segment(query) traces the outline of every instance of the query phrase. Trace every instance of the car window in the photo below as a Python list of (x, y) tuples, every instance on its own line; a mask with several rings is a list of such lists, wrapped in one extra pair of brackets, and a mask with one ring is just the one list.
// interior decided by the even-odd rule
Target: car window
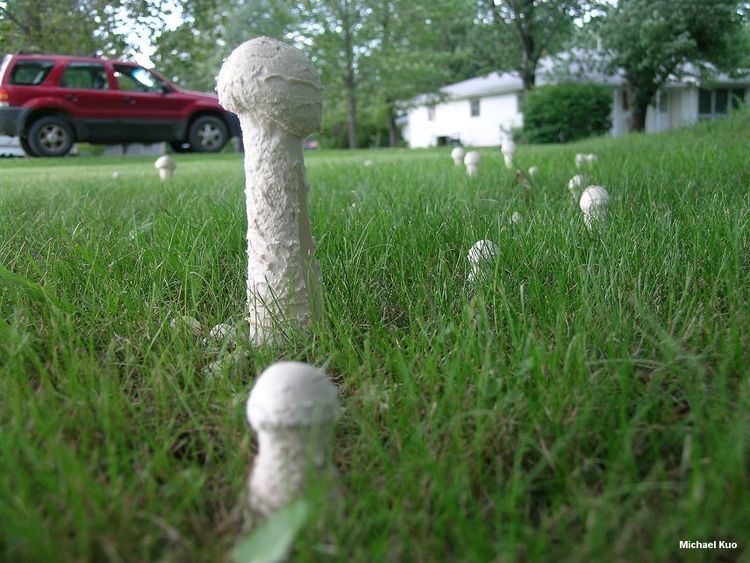
[(160, 82), (148, 71), (142, 67), (126, 65), (115, 65), (114, 70), (119, 89), (130, 91), (153, 92), (163, 93), (164, 90)]
[(92, 89), (97, 90), (108, 89), (109, 85), (106, 72), (104, 65), (95, 63), (73, 62), (68, 65), (60, 81), (60, 86), (64, 88), (81, 89)]
[(10, 84), (17, 85), (38, 85), (42, 83), (53, 67), (54, 63), (47, 61), (18, 61), (13, 67), (10, 78)]

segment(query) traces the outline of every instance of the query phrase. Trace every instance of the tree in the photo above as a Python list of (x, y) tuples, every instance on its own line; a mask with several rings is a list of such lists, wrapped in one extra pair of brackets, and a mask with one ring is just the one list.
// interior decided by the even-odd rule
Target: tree
[(523, 84), (524, 91), (528, 91), (535, 86), (537, 63), (546, 54), (557, 50), (574, 31), (574, 19), (583, 13), (584, 8), (582, 0), (478, 0), (480, 18), (494, 24), (497, 34), (493, 44), (497, 47), (500, 60), (520, 74)]
[(360, 87), (360, 59), (367, 54), (368, 39), (365, 21), (368, 12), (363, 0), (304, 0), (298, 5), (301, 24), (300, 34), (310, 41), (309, 50), (313, 60), (321, 71), (323, 82), (333, 89), (336, 98), (329, 100), (335, 104), (338, 100), (339, 87), (343, 91), (346, 107), (348, 142), (349, 148), (356, 148), (358, 144), (358, 91)]
[(10, 2), (0, 2), (0, 52), (12, 52), (19, 51), (79, 55), (91, 55), (95, 53), (113, 56), (125, 52), (127, 45), (119, 29), (121, 22), (117, 19), (127, 12), (128, 4), (124, 1), (106, 2), (102, 0), (14, 0)]
[(608, 71), (613, 72), (620, 70), (624, 72), (630, 107), (630, 130), (642, 131), (645, 127), (647, 109), (660, 87), (672, 76), (684, 76), (690, 72), (737, 71), (746, 56), (748, 44), (744, 26), (743, 4), (733, 0), (621, 0), (615, 5), (602, 5), (604, 16), (600, 21), (601, 31), (605, 43)]

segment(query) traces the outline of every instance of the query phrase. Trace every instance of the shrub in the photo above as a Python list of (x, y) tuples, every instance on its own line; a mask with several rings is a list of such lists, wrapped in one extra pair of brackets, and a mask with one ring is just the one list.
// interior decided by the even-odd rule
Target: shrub
[(523, 104), (524, 121), (523, 136), (528, 143), (549, 143), (568, 142), (608, 132), (611, 126), (611, 113), (612, 97), (610, 89), (604, 86), (588, 84), (562, 84), (537, 87), (527, 94)]

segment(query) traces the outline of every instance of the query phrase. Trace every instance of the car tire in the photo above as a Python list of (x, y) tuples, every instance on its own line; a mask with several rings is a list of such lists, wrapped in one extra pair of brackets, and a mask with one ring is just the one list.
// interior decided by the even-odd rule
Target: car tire
[(23, 150), (27, 156), (32, 157), (37, 157), (38, 155), (34, 152), (29, 143), (27, 137), (19, 137), (19, 142)]
[(31, 150), (35, 155), (43, 157), (60, 157), (66, 155), (72, 147), (74, 142), (74, 133), (73, 128), (69, 121), (61, 116), (52, 116), (42, 117), (32, 123), (31, 127), (29, 128), (28, 143)]
[(229, 139), (228, 128), (224, 121), (218, 117), (212, 116), (203, 116), (196, 119), (191, 125), (189, 130), (188, 139), (191, 149), (196, 152), (207, 153), (213, 153), (221, 151), (224, 147)]

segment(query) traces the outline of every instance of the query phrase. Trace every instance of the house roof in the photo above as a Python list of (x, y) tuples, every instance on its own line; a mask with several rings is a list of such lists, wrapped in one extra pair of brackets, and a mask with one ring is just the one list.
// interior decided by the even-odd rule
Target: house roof
[[(536, 84), (541, 85), (558, 83), (562, 81), (595, 83), (614, 87), (625, 85), (625, 76), (622, 70), (610, 75), (602, 71), (603, 52), (587, 49), (574, 49), (540, 59), (538, 66)], [(523, 90), (523, 83), (518, 73), (514, 71), (507, 72), (495, 72), (461, 81), (441, 87), (437, 94), (423, 94), (411, 99), (412, 103), (428, 103), (444, 98), (454, 100), (472, 97), (481, 97), (512, 92), (519, 92)], [(674, 76), (666, 85), (667, 89), (699, 83), (697, 66), (686, 64), (680, 78)], [(711, 83), (724, 84), (750, 85), (750, 78), (734, 79), (725, 74), (718, 74)]]

